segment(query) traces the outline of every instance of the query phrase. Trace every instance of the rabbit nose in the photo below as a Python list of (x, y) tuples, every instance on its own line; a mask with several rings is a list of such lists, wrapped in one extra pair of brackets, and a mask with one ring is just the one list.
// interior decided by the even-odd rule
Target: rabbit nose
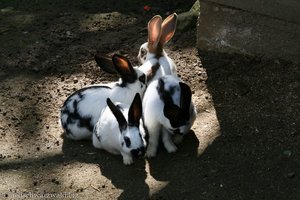
[(132, 150), (131, 149), (131, 154), (136, 158), (142, 158), (140, 157), (144, 156), (145, 152), (145, 148), (143, 147), (139, 148), (136, 149)]

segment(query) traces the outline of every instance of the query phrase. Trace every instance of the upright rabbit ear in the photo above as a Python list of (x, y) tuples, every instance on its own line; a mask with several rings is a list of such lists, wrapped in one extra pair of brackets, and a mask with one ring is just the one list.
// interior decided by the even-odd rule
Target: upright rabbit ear
[(165, 118), (168, 118), (172, 125), (173, 124), (177, 124), (178, 120), (179, 122), (181, 110), (177, 105), (173, 104), (165, 104), (164, 109), (163, 111), (165, 116), (167, 117)]
[(154, 53), (156, 53), (156, 51), (161, 35), (161, 28), (162, 20), (161, 16), (157, 15), (156, 14), (148, 23), (148, 46), (149, 52)]
[(128, 116), (128, 124), (133, 126), (137, 126), (138, 128), (140, 119), (142, 116), (142, 104), (141, 99), (139, 93), (136, 93), (136, 94), (132, 103), (129, 109)]
[(108, 99), (106, 101), (108, 106), (113, 114), (117, 120), (119, 125), (119, 130), (120, 128), (121, 132), (127, 128), (127, 122), (123, 114), (118, 107), (114, 105), (112, 101), (111, 102), (110, 98), (106, 98)]
[(115, 66), (115, 68), (121, 76), (123, 80), (127, 82), (132, 83), (137, 79), (137, 75), (131, 64), (127, 58), (123, 56), (115, 54), (114, 56), (113, 54), (112, 60)]
[(189, 116), (189, 111), (191, 103), (191, 99), (192, 93), (190, 87), (186, 84), (182, 82), (180, 82), (179, 85), (180, 85), (181, 93), (180, 102), (180, 106), (184, 115), (187, 117)]
[(94, 57), (96, 62), (101, 69), (108, 73), (113, 74), (117, 74), (117, 72), (114, 65), (112, 61), (112, 58), (106, 55), (98, 54), (97, 53)]
[(162, 26), (161, 35), (159, 43), (159, 44), (162, 48), (173, 36), (175, 32), (177, 23), (177, 15), (178, 14), (174, 13), (170, 15), (163, 21)]

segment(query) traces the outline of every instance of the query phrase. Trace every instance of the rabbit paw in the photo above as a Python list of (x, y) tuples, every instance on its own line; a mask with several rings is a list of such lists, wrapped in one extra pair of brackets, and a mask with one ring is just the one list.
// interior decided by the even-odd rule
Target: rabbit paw
[(132, 157), (128, 156), (123, 156), (123, 163), (126, 165), (130, 165), (134, 162), (133, 161)]
[(171, 144), (167, 144), (166, 146), (165, 144), (165, 147), (168, 152), (169, 153), (173, 153), (177, 151), (177, 147), (175, 145)]
[(151, 158), (156, 156), (156, 151), (154, 149), (150, 149), (148, 148), (145, 155), (147, 156), (145, 157)]

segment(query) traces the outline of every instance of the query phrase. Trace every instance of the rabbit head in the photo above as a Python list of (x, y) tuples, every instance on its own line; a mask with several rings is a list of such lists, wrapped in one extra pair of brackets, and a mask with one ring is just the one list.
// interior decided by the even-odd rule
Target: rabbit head
[(118, 86), (125, 87), (134, 91), (144, 91), (146, 87), (146, 76), (141, 70), (136, 67), (133, 67), (130, 62), (126, 57), (116, 54), (114, 54), (111, 58), (107, 56), (96, 54), (95, 59), (100, 68), (107, 72), (111, 74), (119, 74), (121, 78), (120, 78)]
[(166, 54), (163, 48), (166, 43), (172, 38), (174, 34), (176, 29), (177, 19), (177, 15), (178, 14), (174, 13), (170, 15), (162, 22), (161, 16), (157, 15), (152, 18), (148, 23), (148, 42), (144, 43), (140, 48), (139, 53), (137, 57), (139, 61), (143, 64), (144, 63), (149, 59), (154, 57), (158, 58), (162, 56), (165, 56)]
[(119, 126), (120, 134), (119, 139), (121, 147), (121, 153), (131, 154), (133, 158), (134, 157), (140, 157), (144, 156), (145, 152), (146, 143), (143, 136), (141, 134), (139, 130), (139, 126), (140, 120), (142, 116), (142, 104), (141, 99), (139, 94), (137, 93), (134, 98), (133, 102), (130, 106), (127, 117), (123, 116), (122, 108), (117, 105), (115, 105), (108, 97), (107, 102), (107, 104), (109, 108), (115, 117), (117, 121)]
[(179, 82), (180, 90), (180, 104), (179, 106), (173, 103), (172, 98), (166, 94), (164, 98), (165, 103), (163, 111), (164, 115), (169, 121), (172, 128), (171, 128), (173, 133), (175, 134), (184, 135), (189, 132), (190, 129), (195, 119), (195, 109), (191, 102), (191, 97), (192, 95), (190, 87), (186, 84), (182, 82)]

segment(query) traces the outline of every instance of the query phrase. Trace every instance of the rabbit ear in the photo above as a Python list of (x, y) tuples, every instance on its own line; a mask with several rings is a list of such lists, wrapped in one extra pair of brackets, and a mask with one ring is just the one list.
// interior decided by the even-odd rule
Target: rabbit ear
[(127, 122), (124, 116), (118, 107), (114, 105), (112, 101), (111, 102), (110, 98), (106, 98), (108, 99), (106, 101), (108, 106), (113, 114), (117, 120), (119, 125), (119, 129), (121, 130), (125, 130), (127, 127)]
[(139, 93), (136, 93), (136, 94), (132, 103), (129, 109), (128, 116), (128, 123), (129, 125), (133, 125), (138, 127), (139, 125), (139, 121), (142, 115), (142, 104), (141, 99)]
[(181, 109), (176, 105), (174, 104), (165, 104), (164, 109), (163, 111), (165, 116), (167, 117), (165, 118), (168, 118), (172, 125), (172, 122), (177, 122), (180, 118)]
[(180, 106), (182, 110), (184, 115), (187, 116), (189, 116), (189, 111), (191, 102), (191, 98), (192, 94), (190, 87), (186, 84), (182, 82), (180, 82), (179, 85), (180, 85), (181, 93), (180, 102)]
[(123, 80), (124, 80), (127, 82), (132, 83), (137, 79), (137, 75), (131, 64), (127, 58), (123, 56), (115, 54), (114, 56), (113, 54), (112, 60), (115, 66), (115, 68), (121, 76)]
[(170, 15), (163, 21), (162, 26), (161, 35), (159, 43), (160, 46), (162, 47), (172, 38), (174, 34), (176, 29), (177, 19), (177, 15), (178, 14), (174, 13)]
[(96, 62), (101, 69), (108, 73), (112, 74), (116, 74), (117, 72), (114, 65), (112, 61), (112, 58), (106, 55), (98, 54), (97, 53), (94, 57)]
[(156, 14), (148, 23), (148, 46), (149, 52), (154, 53), (155, 53), (161, 36), (161, 28), (162, 20), (161, 16), (157, 15)]

